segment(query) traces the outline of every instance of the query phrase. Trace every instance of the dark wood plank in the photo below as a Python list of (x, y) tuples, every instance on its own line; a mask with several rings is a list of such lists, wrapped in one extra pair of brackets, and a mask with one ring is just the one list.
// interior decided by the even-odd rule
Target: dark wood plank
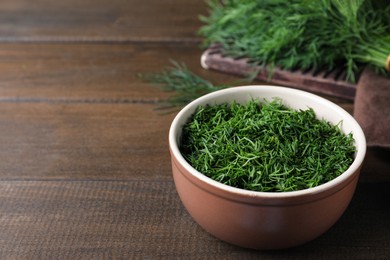
[(161, 115), (156, 112), (154, 104), (80, 103), (51, 103), (43, 102), (33, 103), (24, 102), (20, 103), (0, 103), (0, 162), (0, 180), (11, 179), (92, 179), (101, 180), (145, 178), (150, 179), (156, 179), (170, 175), (170, 159), (168, 149), (168, 130), (174, 114)]
[(173, 182), (169, 180), (146, 181), (0, 181), (0, 259), (9, 259), (154, 259), (158, 258), (173, 259), (203, 258), (224, 259), (251, 259), (255, 258), (268, 259), (344, 259), (347, 254), (350, 259), (385, 259), (390, 253), (389, 233), (390, 229), (388, 200), (390, 188), (389, 183), (377, 184), (360, 184), (351, 204), (338, 223), (322, 236), (306, 245), (288, 250), (263, 252), (248, 250), (230, 245), (220, 241), (202, 230), (187, 213), (177, 196)]
[[(91, 103), (83, 102), (41, 101), (43, 102), (8, 102), (0, 103), (0, 163), (0, 180), (23, 179), (97, 179), (101, 180), (145, 178), (157, 178), (171, 176), (170, 159), (168, 149), (168, 133), (171, 122), (175, 114), (162, 114), (157, 111), (155, 104), (105, 103), (100, 101)], [(375, 150), (369, 150), (362, 174), (362, 180), (371, 181), (381, 181), (390, 180), (389, 172), (390, 164), (386, 158), (386, 153)]]
[(368, 147), (367, 152), (364, 163), (362, 167), (361, 176), (360, 180), (366, 182), (379, 182), (390, 181), (390, 149), (381, 148), (377, 147)]
[[(238, 85), (259, 84), (268, 84), (263, 82), (248, 82), (234, 76), (203, 69), (200, 64), (201, 49), (197, 45), (189, 44), (170, 44), (166, 45), (156, 44), (136, 44), (116, 45), (98, 44), (94, 45), (82, 44), (74, 44), (70, 45), (62, 44), (53, 45), (47, 44), (22, 44), (6, 45), (2, 44), (0, 50), (0, 102), (9, 101), (43, 101), (48, 100), (67, 101), (83, 101), (140, 102), (152, 103), (166, 100), (170, 94), (161, 91), (139, 78), (139, 74), (158, 72), (172, 65), (169, 61), (174, 60), (186, 64), (191, 71), (216, 84)], [(352, 114), (353, 103), (348, 100), (321, 95), (339, 104)]]
[[(168, 129), (175, 114), (161, 114), (155, 110), (156, 104), (169, 96), (137, 78), (138, 73), (157, 72), (169, 64), (169, 59), (185, 62), (191, 70), (214, 82), (241, 85), (235, 77), (204, 70), (200, 66), (201, 49), (197, 46), (201, 39), (195, 34), (201, 24), (196, 16), (206, 12), (204, 1), (192, 0), (180, 1), (98, 0), (94, 1), (6, 0), (0, 3), (0, 161), (0, 259), (154, 259), (158, 258), (179, 259), (195, 258), (240, 259), (250, 258), (281, 259), (344, 259), (347, 254), (349, 258), (384, 259), (390, 254), (388, 214), (389, 178), (389, 165), (386, 152), (370, 149), (361, 179), (375, 182), (360, 182), (356, 195), (346, 213), (329, 232), (307, 245), (290, 250), (273, 252), (256, 252), (228, 245), (207, 234), (193, 221), (183, 207), (176, 193), (172, 179), (168, 146)], [(329, 98), (352, 113), (353, 104), (344, 100)]]
[[(169, 94), (162, 92), (137, 78), (138, 73), (156, 72), (169, 65), (169, 59), (173, 58), (186, 63), (190, 69), (205, 78), (218, 83), (235, 82), (237, 78), (202, 69), (197, 58), (201, 51), (192, 45), (146, 45), (2, 45), (0, 52), (0, 68), (2, 72), (0, 76), (0, 142), (4, 148), (0, 153), (0, 177), (5, 179), (14, 178), (129, 178), (133, 176), (160, 174), (166, 175), (170, 173), (167, 139), (169, 125), (174, 115), (161, 115), (155, 109), (159, 101), (167, 98)], [(332, 99), (351, 112), (352, 104), (342, 100)], [(142, 157), (149, 150), (153, 151), (151, 157)], [(37, 153), (41, 159), (36, 159)]]
[(194, 0), (179, 1), (175, 0), (150, 0), (146, 1), (136, 0), (125, 1), (121, 0), (109, 0), (81, 1), (75, 0), (63, 1), (41, 0), (36, 1), (20, 0), (3, 0), (0, 5), (0, 42), (76, 42), (80, 41), (95, 42), (119, 42), (138, 41), (143, 42), (148, 41), (183, 42), (199, 42), (200, 38), (195, 34), (201, 24), (197, 15), (206, 13), (206, 6), (204, 1)]
[(112, 100), (132, 102), (154, 102), (168, 97), (167, 93), (162, 92), (139, 78), (138, 74), (143, 73), (158, 72), (171, 65), (170, 60), (174, 60), (185, 63), (193, 71), (210, 80), (220, 83), (233, 82), (238, 78), (204, 70), (200, 67), (200, 61), (201, 51), (197, 45), (175, 44), (166, 45), (152, 44), (133, 44), (119, 45), (97, 44), (93, 45), (83, 44), (66, 45), (62, 44), (53, 45), (43, 44), (15, 44), (11, 45), (3, 44), (0, 48), (0, 101), (9, 100), (44, 100), (48, 99), (57, 100)]

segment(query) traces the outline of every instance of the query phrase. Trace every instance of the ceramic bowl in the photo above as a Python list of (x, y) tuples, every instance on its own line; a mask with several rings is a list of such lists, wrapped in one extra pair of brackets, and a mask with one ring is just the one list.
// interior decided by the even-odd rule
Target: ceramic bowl
[[(273, 86), (244, 86), (230, 88), (211, 93), (197, 99), (189, 104), (180, 111), (172, 122), (169, 134), (169, 143), (172, 162), (172, 168), (175, 185), (181, 200), (187, 210), (194, 220), (208, 232), (218, 238), (229, 243), (243, 247), (255, 249), (281, 249), (300, 245), (312, 240), (327, 231), (340, 217), (346, 209), (351, 200), (357, 184), (360, 171), (366, 151), (366, 142), (362, 129), (352, 116), (338, 105), (316, 95), (303, 91), (289, 88)], [(284, 103), (292, 108), (301, 109), (313, 108), (318, 118), (323, 118), (332, 123), (336, 124), (342, 121), (341, 128), (343, 132), (348, 133), (352, 132), (357, 150), (353, 163), (344, 173), (327, 183), (311, 188), (297, 191), (285, 192), (261, 192), (245, 190), (222, 184), (207, 177), (193, 168), (183, 157), (179, 149), (179, 143), (183, 126), (199, 105), (212, 104), (235, 101), (245, 103), (253, 98), (266, 99), (270, 100), (275, 97), (280, 97)]]

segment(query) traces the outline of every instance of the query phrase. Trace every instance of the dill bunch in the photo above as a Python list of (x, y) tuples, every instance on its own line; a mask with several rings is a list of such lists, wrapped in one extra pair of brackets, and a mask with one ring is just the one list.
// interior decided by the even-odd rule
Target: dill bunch
[(181, 153), (192, 166), (200, 172), (217, 181), (235, 187), (249, 190), (273, 192), (294, 191), (314, 187), (329, 181), (343, 173), (353, 163), (355, 151), (354, 140), (352, 134), (344, 134), (337, 125), (333, 125), (327, 121), (317, 119), (313, 109), (301, 110), (294, 110), (282, 104), (281, 100), (275, 99), (269, 102), (261, 103), (255, 100), (242, 105), (235, 102), (216, 105), (200, 106), (184, 126), (180, 144)]
[(346, 79), (352, 82), (356, 82), (356, 75), (362, 66), (370, 65), (379, 73), (387, 75), (390, 65), (390, 5), (385, 1), (363, 0), (321, 0), (317, 1), (305, 0), (284, 1), (280, 0), (232, 0), (221, 1), (209, 0), (210, 15), (199, 17), (205, 24), (198, 32), (205, 38), (204, 45), (215, 43), (221, 44), (226, 54), (235, 57), (248, 57), (253, 63), (280, 67), (286, 69), (310, 69), (308, 68), (331, 70), (338, 66), (346, 69)]

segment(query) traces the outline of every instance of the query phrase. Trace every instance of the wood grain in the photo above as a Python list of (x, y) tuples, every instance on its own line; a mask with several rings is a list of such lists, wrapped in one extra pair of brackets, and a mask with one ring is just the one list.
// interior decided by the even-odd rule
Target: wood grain
[(149, 178), (153, 179), (170, 176), (170, 159), (168, 149), (168, 130), (174, 114), (160, 115), (154, 109), (154, 105), (143, 104), (79, 103), (51, 103), (43, 102), (33, 103), (23, 102), (0, 104), (0, 162), (0, 179), (90, 179), (107, 180), (138, 179)]
[(200, 38), (195, 34), (201, 24), (198, 18), (198, 14), (204, 14), (206, 9), (204, 1), (194, 0), (177, 1), (173, 0), (160, 1), (156, 0), (131, 0), (127, 1), (119, 0), (86, 0), (82, 1), (76, 0), (63, 1), (43, 0), (32, 1), (24, 0), (3, 0), (0, 5), (0, 42), (135, 42), (154, 42), (199, 42)]
[[(168, 133), (171, 122), (176, 114), (162, 114), (157, 111), (155, 104), (114, 103), (96, 102), (66, 102), (54, 101), (28, 102), (8, 102), (0, 103), (0, 162), (0, 180), (21, 179), (80, 179), (119, 180), (170, 177), (171, 173), (170, 160), (168, 150)], [(362, 173), (362, 180), (369, 181), (383, 181), (390, 180), (388, 175), (390, 164), (383, 153), (375, 149), (369, 149)]]
[[(270, 252), (259, 252), (231, 246), (207, 234), (191, 218), (181, 203), (172, 181), (168, 143), (169, 126), (175, 114), (163, 114), (156, 110), (156, 105), (170, 96), (140, 79), (137, 75), (141, 73), (158, 72), (169, 64), (170, 59), (186, 63), (191, 70), (212, 82), (236, 85), (246, 85), (235, 77), (201, 69), (199, 39), (196, 32), (200, 25), (197, 15), (207, 13), (205, 2), (196, 0), (177, 1), (103, 0), (64, 1), (44, 0), (5, 0), (0, 3), (0, 247), (0, 259), (186, 259), (190, 258), (241, 259), (343, 259), (347, 256), (353, 259), (385, 259), (390, 254), (388, 198), (390, 194), (388, 151), (370, 148), (356, 195), (341, 220), (325, 234), (307, 245), (289, 250)], [(327, 97), (352, 113), (353, 103), (341, 99)]]
[(69, 100), (78, 101), (83, 100), (94, 101), (99, 100), (125, 102), (155, 102), (166, 99), (169, 95), (152, 86), (139, 78), (139, 74), (145, 74), (159, 72), (172, 65), (169, 61), (174, 60), (185, 63), (192, 71), (214, 82), (223, 83), (237, 81), (235, 77), (208, 71), (201, 68), (199, 59), (201, 52), (197, 45), (177, 44), (164, 45), (152, 44), (95, 44), (91, 45), (85, 44), (57, 44), (53, 45), (47, 44), (1, 44), (0, 49), (0, 101), (18, 101), (55, 100)]
[(129, 181), (20, 181), (0, 181), (0, 228), (0, 259), (129, 259), (162, 258), (167, 259), (178, 258), (251, 259), (255, 258), (268, 259), (342, 259), (346, 254), (352, 259), (377, 259), (383, 259), (390, 254), (388, 210), (384, 207), (390, 194), (389, 184), (360, 184), (351, 205), (336, 225), (319, 238), (303, 246), (287, 250), (258, 252), (229, 245), (211, 236), (194, 222), (183, 207), (177, 195), (172, 181), (157, 180)]
[[(0, 153), (0, 178), (111, 178), (132, 178), (149, 172), (150, 176), (161, 174), (159, 166), (163, 165), (163, 176), (170, 173), (167, 140), (168, 129), (174, 114), (164, 115), (155, 110), (160, 102), (166, 99), (171, 94), (163, 92), (140, 79), (136, 74), (143, 73), (157, 72), (169, 65), (169, 59), (179, 59), (197, 74), (216, 83), (231, 84), (238, 80), (234, 77), (201, 69), (198, 58), (202, 50), (193, 45), (161, 45), (151, 44), (143, 46), (137, 44), (117, 45), (98, 44), (48, 45), (2, 45), (0, 53), (0, 119), (3, 120), (0, 126), (0, 141), (4, 148)], [(374, 152), (369, 152), (363, 173), (364, 180), (381, 180), (390, 178), (386, 173), (390, 166)], [(327, 97), (352, 113), (353, 104), (346, 100)], [(143, 157), (141, 151), (153, 150), (151, 157)], [(143, 165), (156, 170), (157, 172), (145, 170)], [(34, 158), (37, 154), (41, 157), (38, 161)], [(156, 153), (156, 149), (162, 153)]]

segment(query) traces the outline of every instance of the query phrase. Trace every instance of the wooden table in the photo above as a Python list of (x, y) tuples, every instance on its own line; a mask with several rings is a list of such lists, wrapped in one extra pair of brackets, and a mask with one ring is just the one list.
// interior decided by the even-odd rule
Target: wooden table
[[(254, 258), (281, 259), (390, 259), (390, 177), (389, 150), (369, 149), (357, 192), (349, 208), (335, 226), (322, 236), (306, 245), (285, 251), (258, 252), (233, 246), (220, 241), (202, 230), (192, 219), (181, 204), (172, 179), (167, 139), (169, 126), (175, 114), (161, 114), (154, 108), (170, 95), (138, 79), (137, 73), (157, 72), (166, 67), (171, 59), (186, 63), (189, 68), (204, 77), (218, 83), (229, 83), (237, 78), (201, 69), (199, 61), (201, 39), (195, 34), (200, 25), (198, 15), (207, 13), (205, 4), (198, 0), (168, 0), (164, 1), (78, 0), (56, 1), (2, 0), (0, 6), (0, 259), (154, 259), (158, 258), (179, 259), (195, 258), (232, 259)], [(331, 99), (352, 112), (353, 104), (343, 100)]]

